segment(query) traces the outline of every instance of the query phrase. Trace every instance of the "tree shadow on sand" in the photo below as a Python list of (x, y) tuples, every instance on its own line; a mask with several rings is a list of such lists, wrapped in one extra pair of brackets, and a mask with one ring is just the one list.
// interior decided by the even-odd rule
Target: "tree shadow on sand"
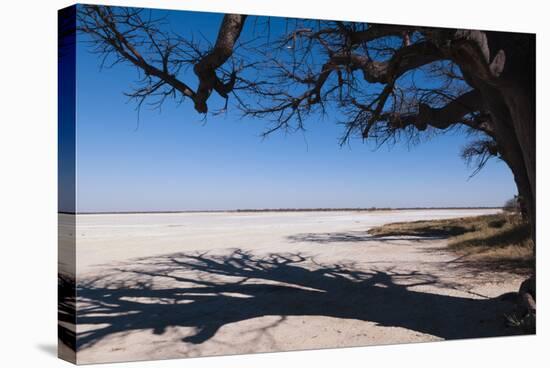
[(345, 232), (315, 233), (304, 233), (288, 236), (286, 239), (292, 242), (300, 243), (301, 242), (307, 242), (323, 244), (355, 242), (375, 242), (390, 243), (399, 245), (399, 242), (407, 241), (418, 242), (424, 242), (428, 240), (439, 240), (446, 239), (448, 236), (441, 235), (440, 233), (426, 234), (419, 235), (417, 234), (399, 234), (387, 236), (378, 236), (369, 234), (367, 231), (349, 231)]
[(260, 257), (238, 249), (227, 255), (191, 254), (184, 253), (138, 259), (126, 264), (118, 265), (114, 272), (91, 280), (80, 281), (77, 286), (78, 304), (78, 324), (91, 328), (77, 334), (77, 349), (81, 350), (92, 346), (111, 334), (141, 330), (152, 330), (154, 334), (162, 335), (168, 327), (192, 327), (195, 332), (181, 339), (185, 343), (200, 344), (212, 338), (221, 327), (227, 324), (264, 316), (324, 316), (374, 322), (378, 325), (400, 327), (448, 339), (511, 335), (513, 331), (505, 327), (503, 315), (512, 309), (514, 304), (501, 298), (477, 299), (428, 293), (414, 290), (414, 286), (427, 285), (446, 287), (436, 276), (416, 272), (400, 273), (389, 270), (360, 271), (354, 264), (323, 265), (299, 253), (289, 254), (272, 254)]

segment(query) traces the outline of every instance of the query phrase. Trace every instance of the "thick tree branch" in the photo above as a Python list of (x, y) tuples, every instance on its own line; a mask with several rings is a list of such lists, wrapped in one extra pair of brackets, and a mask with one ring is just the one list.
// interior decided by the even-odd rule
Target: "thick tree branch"
[(361, 70), (366, 81), (370, 83), (381, 83), (385, 84), (397, 79), (406, 72), (420, 67), (438, 60), (443, 59), (443, 55), (439, 49), (433, 44), (429, 42), (420, 42), (398, 49), (395, 53), (392, 58), (387, 61), (380, 61), (372, 60), (369, 56), (350, 53), (344, 53), (332, 55), (330, 59), (331, 63), (338, 65), (344, 65), (348, 66), (353, 70)]
[(466, 115), (482, 110), (482, 97), (478, 90), (472, 90), (454, 99), (446, 105), (440, 108), (433, 108), (425, 104), (420, 104), (416, 122), (416, 126), (424, 126), (428, 124), (433, 127), (440, 129), (447, 129), (451, 124), (462, 121)]
[(491, 55), (490, 46), (488, 41), (487, 32), (478, 30), (450, 29), (426, 29), (422, 31), (428, 39), (438, 46), (445, 55), (460, 66), (468, 77), (470, 84), (475, 83), (470, 77), (478, 78), (488, 82), (493, 82), (503, 72), (506, 61), (506, 56), (503, 50), (495, 50)]
[[(483, 110), (483, 100), (478, 90), (472, 90), (454, 99), (445, 106), (438, 108), (431, 107), (426, 104), (420, 104), (416, 114), (410, 114), (388, 113), (381, 115), (379, 120), (387, 121), (393, 129), (402, 129), (408, 126), (413, 126), (419, 130), (425, 130), (428, 126), (442, 130), (459, 123), (467, 125), (475, 130), (479, 130), (491, 135), (491, 129), (484, 119), (470, 119), (466, 116)], [(371, 126), (367, 126), (362, 135), (367, 138)]]
[(220, 67), (231, 57), (236, 43), (240, 35), (246, 19), (246, 15), (226, 14), (224, 17), (218, 33), (217, 39), (213, 49), (194, 66), (194, 71), (200, 82), (197, 90), (195, 102), (195, 108), (202, 113), (207, 113), (207, 107), (206, 102), (213, 89), (223, 97), (227, 97), (227, 95), (233, 88), (236, 76), (233, 72), (229, 81), (224, 83), (219, 80), (216, 74), (216, 69)]

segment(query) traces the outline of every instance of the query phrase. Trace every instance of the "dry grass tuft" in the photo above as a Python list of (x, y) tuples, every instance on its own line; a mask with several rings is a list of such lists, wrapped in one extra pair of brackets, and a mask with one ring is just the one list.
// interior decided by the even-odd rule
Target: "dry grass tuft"
[(534, 262), (534, 247), (529, 232), (529, 224), (522, 220), (520, 215), (513, 213), (501, 213), (492, 215), (440, 220), (393, 223), (370, 229), (369, 234), (380, 237), (389, 236), (408, 236), (448, 238), (448, 247), (462, 255), (469, 260), (484, 263), (514, 266), (519, 269), (531, 268)]

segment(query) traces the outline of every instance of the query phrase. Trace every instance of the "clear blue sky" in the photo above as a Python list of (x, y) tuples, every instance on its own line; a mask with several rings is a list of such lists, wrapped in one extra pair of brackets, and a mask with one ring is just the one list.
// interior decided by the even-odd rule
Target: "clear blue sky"
[[(209, 116), (205, 124), (189, 102), (178, 106), (170, 102), (165, 104), (161, 112), (142, 109), (138, 126), (135, 105), (123, 95), (137, 78), (135, 69), (125, 64), (100, 71), (98, 56), (90, 53), (86, 45), (79, 43), (77, 49), (77, 212), (104, 211), (201, 210), (251, 208), (330, 207), (498, 206), (517, 193), (512, 176), (504, 163), (493, 160), (476, 176), (468, 180), (472, 171), (458, 156), (467, 138), (460, 134), (440, 136), (409, 149), (405, 144), (376, 150), (358, 140), (341, 148), (337, 142), (344, 129), (336, 124), (336, 113), (322, 120), (309, 120), (306, 132), (293, 134), (275, 133), (265, 140), (259, 136), (266, 127), (265, 121), (241, 118), (235, 110), (223, 116)], [(173, 12), (169, 18), (174, 31), (185, 34), (198, 29), (213, 41), (221, 16), (217, 15), (182, 12)]]

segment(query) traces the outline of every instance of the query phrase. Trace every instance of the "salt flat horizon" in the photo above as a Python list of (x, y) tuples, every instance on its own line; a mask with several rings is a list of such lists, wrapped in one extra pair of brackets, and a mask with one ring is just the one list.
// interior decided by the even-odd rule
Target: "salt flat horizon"
[[(313, 211), (232, 211), (167, 212), (60, 214), (60, 235), (75, 232), (77, 273), (81, 274), (96, 265), (171, 252), (241, 248), (252, 250), (288, 251), (296, 249), (296, 244), (288, 239), (298, 234), (350, 233), (365, 232), (370, 228), (388, 223), (463, 217), (490, 214), (502, 210), (497, 208), (465, 209), (439, 209), (413, 209), (368, 211), (355, 210)], [(66, 240), (61, 243), (70, 249), (71, 236), (63, 236)], [(306, 242), (299, 245), (306, 251), (312, 246)], [(65, 264), (71, 264), (70, 260), (66, 260)]]
[(62, 211), (58, 211), (58, 214), (81, 215), (121, 214), (166, 214), (189, 213), (228, 213), (251, 212), (364, 212), (387, 211), (429, 210), (485, 210), (501, 209), (505, 207), (501, 206), (431, 206), (423, 207), (359, 207), (355, 208), (339, 207), (290, 208), (247, 208), (225, 209), (211, 209), (183, 210), (144, 210), (128, 211), (124, 210), (118, 211), (80, 211), (76, 212)]

